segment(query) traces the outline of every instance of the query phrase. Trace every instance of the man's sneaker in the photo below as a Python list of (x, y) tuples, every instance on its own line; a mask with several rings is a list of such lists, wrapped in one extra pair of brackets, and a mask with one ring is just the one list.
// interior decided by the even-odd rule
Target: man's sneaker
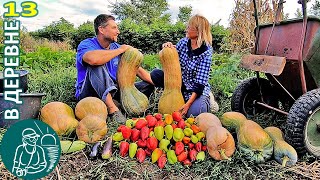
[(210, 109), (212, 113), (214, 113), (218, 112), (219, 108), (219, 106), (217, 102), (215, 100), (213, 93), (210, 91), (209, 95), (210, 99)]
[(119, 123), (123, 124), (125, 123), (127, 119), (125, 117), (121, 112), (122, 111), (115, 111), (115, 112), (109, 115), (111, 120), (114, 121), (118, 122)]

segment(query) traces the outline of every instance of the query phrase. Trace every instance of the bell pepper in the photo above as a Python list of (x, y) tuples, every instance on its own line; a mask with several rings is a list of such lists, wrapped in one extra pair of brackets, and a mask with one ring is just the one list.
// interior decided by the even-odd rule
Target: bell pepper
[(182, 120), (183, 120), (183, 119), (180, 112), (176, 111), (172, 113), (173, 120), (177, 121), (178, 122)]
[(157, 162), (159, 158), (160, 158), (163, 153), (163, 151), (159, 148), (157, 148), (153, 150), (151, 157), (152, 163), (153, 163)]
[(151, 115), (147, 115), (146, 118), (147, 122), (149, 127), (154, 127), (156, 125), (157, 121), (157, 119)]
[(174, 141), (179, 142), (180, 140), (181, 142), (184, 136), (183, 130), (180, 128), (175, 128), (174, 130), (173, 137)]
[(129, 157), (132, 158), (134, 157), (137, 151), (137, 147), (138, 147), (136, 143), (130, 143), (129, 148)]
[(184, 150), (184, 144), (181, 142), (176, 142), (175, 145), (175, 151), (176, 155), (177, 155), (181, 154)]
[(155, 126), (160, 126), (164, 127), (165, 126), (165, 122), (161, 120), (157, 121), (157, 122)]
[(125, 128), (125, 125), (121, 125), (117, 128), (117, 132), (121, 132), (121, 130), (124, 126)]
[(180, 120), (177, 125), (178, 128), (185, 129), (185, 125), (186, 127), (185, 122), (184, 120)]
[(131, 133), (131, 129), (129, 127), (125, 126), (121, 129), (121, 132), (124, 139), (130, 140)]
[(143, 148), (147, 146), (147, 141), (146, 140), (138, 139), (137, 143), (138, 147)]
[(141, 119), (141, 118), (136, 122), (135, 126), (137, 129), (141, 129), (148, 124), (146, 120), (145, 119)]
[(119, 146), (120, 152), (120, 156), (125, 157), (127, 154), (129, 150), (129, 143), (125, 141), (121, 141)]
[(149, 130), (150, 131), (148, 127), (147, 126), (143, 126), (145, 127), (142, 127), (140, 133), (140, 137), (142, 140), (146, 140), (149, 136), (149, 132), (150, 134)]
[(126, 124), (127, 127), (132, 128), (134, 127), (134, 121), (132, 119), (128, 119), (125, 124)]
[(193, 129), (194, 134), (196, 134), (201, 131), (199, 127), (197, 125), (193, 124), (191, 127), (192, 131)]
[(191, 166), (192, 164), (190, 160), (189, 159), (185, 159), (183, 162), (183, 165), (186, 166)]
[(201, 149), (202, 151), (206, 151), (207, 150), (207, 146), (205, 145), (203, 145)]
[(196, 135), (199, 141), (201, 141), (204, 137), (205, 139), (205, 133), (203, 132), (199, 132), (197, 133), (196, 134)]
[(159, 144), (159, 148), (165, 151), (166, 153), (168, 151), (168, 147), (167, 147), (170, 143), (170, 141), (166, 139), (161, 139), (160, 143)]
[(167, 125), (171, 125), (173, 123), (173, 119), (171, 115), (167, 115), (165, 118), (165, 122)]
[(136, 153), (136, 157), (140, 163), (144, 162), (145, 158), (146, 158), (146, 154), (145, 150), (144, 150), (141, 148), (139, 148)]
[(134, 142), (135, 142), (139, 139), (140, 135), (140, 130), (134, 128), (134, 129), (131, 130), (131, 141)]
[(147, 147), (151, 150), (153, 150), (157, 148), (158, 146), (158, 140), (154, 137), (149, 137), (147, 140)]
[(157, 163), (158, 163), (158, 167), (161, 169), (163, 169), (167, 161), (166, 155), (164, 154), (162, 154), (158, 160)]
[(157, 120), (158, 121), (162, 120), (162, 114), (158, 113), (156, 113), (153, 115)]
[(196, 157), (198, 153), (196, 150), (193, 149), (189, 151), (189, 157), (191, 161), (192, 162), (196, 160)]
[(189, 136), (193, 135), (193, 132), (191, 128), (185, 128), (183, 131), (186, 136), (191, 137)]
[(115, 135), (112, 136), (113, 141), (118, 142), (123, 140), (124, 139), (122, 133), (121, 132), (117, 132), (113, 134)]
[(201, 142), (197, 142), (195, 145), (195, 148), (199, 153), (202, 149), (202, 143)]
[(195, 144), (199, 141), (197, 137), (198, 136), (192, 135), (191, 135), (190, 139), (191, 137), (191, 142)]
[(173, 135), (173, 129), (171, 125), (166, 125), (164, 129), (165, 133), (166, 139), (171, 140)]
[(162, 138), (163, 140), (164, 134), (164, 128), (161, 126), (156, 126), (154, 129), (154, 133), (156, 138), (160, 141)]
[(188, 153), (187, 151), (183, 151), (182, 153), (177, 156), (178, 161), (181, 162), (182, 162), (187, 159)]
[(188, 122), (190, 125), (194, 124), (195, 118), (194, 117), (191, 117), (187, 118), (186, 122), (187, 120), (187, 124)]
[(190, 138), (186, 136), (185, 136), (182, 141), (183, 143), (187, 145), (190, 141)]
[(203, 161), (205, 158), (205, 152), (204, 151), (200, 151), (200, 153), (199, 151), (196, 157), (196, 160), (199, 161)]
[(175, 164), (177, 161), (177, 157), (174, 150), (171, 150), (167, 151), (167, 157), (169, 164)]
[(191, 142), (189, 143), (188, 144), (189, 149), (193, 149), (195, 145)]

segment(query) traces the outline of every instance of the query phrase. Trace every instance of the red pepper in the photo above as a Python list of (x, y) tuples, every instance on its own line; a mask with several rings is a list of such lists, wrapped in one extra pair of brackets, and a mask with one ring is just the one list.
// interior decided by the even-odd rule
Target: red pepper
[(206, 151), (207, 150), (207, 146), (205, 145), (203, 145), (201, 149), (202, 151)]
[(177, 155), (181, 154), (184, 150), (184, 144), (181, 142), (176, 142), (175, 147), (175, 151), (176, 155)]
[(131, 139), (134, 143), (135, 142), (139, 139), (140, 134), (140, 130), (134, 129), (132, 129), (131, 132)]
[(189, 157), (191, 161), (192, 162), (196, 160), (196, 157), (198, 152), (195, 150), (193, 149), (189, 151)]
[(187, 145), (188, 143), (189, 145), (190, 139), (190, 138), (186, 136), (185, 136), (182, 141), (183, 141), (183, 143)]
[(128, 154), (129, 148), (129, 143), (125, 141), (121, 141), (123, 142), (120, 142), (119, 149), (120, 147), (120, 156), (124, 157)]
[(172, 125), (171, 123), (171, 125), (173, 129), (177, 128), (177, 125), (173, 123)]
[(177, 125), (178, 128), (185, 129), (185, 127), (186, 125), (184, 120), (180, 120)]
[(129, 127), (125, 126), (126, 127), (122, 127), (121, 130), (122, 135), (124, 139), (130, 140), (131, 133), (131, 129)]
[(136, 153), (136, 157), (140, 163), (144, 162), (144, 161), (146, 157), (146, 152), (141, 148), (139, 148)]
[(161, 120), (157, 121), (155, 126), (160, 126), (164, 127), (165, 126), (165, 122)]
[(197, 142), (195, 146), (195, 148), (199, 153), (202, 149), (202, 143), (201, 142)]
[(117, 132), (121, 132), (121, 130), (124, 126), (125, 128), (125, 125), (121, 125), (117, 128)]
[(147, 141), (146, 140), (138, 139), (137, 143), (138, 147), (142, 148), (146, 147), (147, 143)]
[(188, 146), (190, 150), (194, 148), (194, 144), (190, 142), (189, 144), (188, 142)]
[(151, 150), (147, 148), (145, 150), (147, 156), (151, 156), (153, 150)]
[(180, 112), (176, 111), (172, 113), (173, 120), (177, 121), (178, 122), (182, 120), (183, 120), (183, 119)]
[(190, 160), (189, 159), (185, 159), (183, 162), (184, 165), (187, 166), (191, 166), (192, 164)]
[(144, 126), (141, 130), (140, 136), (142, 140), (146, 140), (149, 136), (149, 132), (150, 132), (149, 128), (146, 126)]
[(157, 113), (155, 115), (154, 113), (154, 117), (159, 121), (162, 120), (162, 114), (158, 113)]
[(148, 124), (146, 120), (144, 119), (140, 119), (136, 122), (135, 126), (137, 129), (141, 129)]
[(151, 150), (153, 150), (157, 148), (158, 146), (158, 140), (154, 137), (149, 137), (147, 140), (147, 147)]
[(167, 161), (166, 155), (165, 154), (161, 155), (161, 156), (158, 160), (157, 162), (160, 169), (163, 169)]
[(147, 115), (146, 118), (148, 125), (148, 127), (154, 127), (156, 125), (157, 121), (157, 119), (151, 115)]
[(179, 155), (177, 157), (178, 161), (181, 162), (182, 162), (187, 159), (188, 153), (189, 152), (185, 151), (183, 152)]

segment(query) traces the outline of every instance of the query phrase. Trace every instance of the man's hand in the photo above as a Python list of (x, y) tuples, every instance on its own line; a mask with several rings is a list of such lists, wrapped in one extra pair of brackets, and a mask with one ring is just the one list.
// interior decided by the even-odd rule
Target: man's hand
[(132, 46), (124, 44), (122, 45), (121, 45), (119, 49), (122, 50), (122, 54), (123, 53), (130, 48), (132, 48)]
[(163, 48), (167, 47), (172, 48), (176, 48), (176, 45), (174, 45), (170, 42), (167, 42), (163, 44), (162, 47)]

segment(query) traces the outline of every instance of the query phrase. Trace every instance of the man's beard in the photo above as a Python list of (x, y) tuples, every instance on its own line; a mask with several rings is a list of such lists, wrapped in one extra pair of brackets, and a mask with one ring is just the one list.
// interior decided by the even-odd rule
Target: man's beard
[[(105, 40), (111, 43), (116, 42), (118, 40), (116, 38), (106, 37), (105, 36)], [(115, 39), (116, 39), (116, 40), (115, 41)]]

